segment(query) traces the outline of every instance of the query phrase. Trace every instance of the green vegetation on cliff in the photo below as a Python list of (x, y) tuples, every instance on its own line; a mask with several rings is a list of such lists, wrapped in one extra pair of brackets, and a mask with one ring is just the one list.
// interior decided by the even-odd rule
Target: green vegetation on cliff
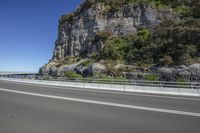
[(102, 2), (108, 5), (112, 5), (112, 7), (117, 6), (124, 4), (136, 2), (149, 2), (158, 7), (162, 7), (168, 9), (170, 9), (179, 16), (177, 20), (166, 20), (161, 23), (152, 30), (142, 29), (138, 29), (138, 33), (135, 35), (122, 36), (114, 37), (112, 35), (109, 31), (105, 31), (97, 33), (97, 39), (103, 43), (104, 45), (103, 49), (96, 55), (96, 60), (108, 60), (121, 61), (131, 65), (135, 64), (140, 65), (153, 65), (163, 66), (186, 65), (196, 63), (200, 63), (200, 7), (200, 0), (120, 0), (122, 1), (114, 0), (86, 0), (85, 4), (89, 1), (91, 6), (93, 2)]
[(79, 12), (86, 10), (90, 8), (97, 3), (104, 3), (102, 4), (107, 5), (108, 8), (112, 10), (116, 10), (120, 8), (122, 5), (126, 4), (130, 4), (134, 3), (137, 4), (144, 3), (151, 4), (153, 7), (158, 8), (167, 8), (172, 9), (176, 12), (177, 12), (198, 17), (200, 16), (199, 13), (200, 9), (198, 8), (200, 5), (200, 4), (199, 0), (85, 0), (80, 7)]
[[(186, 64), (186, 65), (198, 62), (200, 62), (200, 53), (199, 55), (200, 47), (200, 27), (197, 25), (191, 25), (192, 22), (196, 23), (197, 20), (188, 20), (183, 23), (172, 24), (175, 23), (171, 20), (161, 23), (155, 30), (151, 32), (145, 29), (139, 30), (137, 35), (131, 35), (123, 37), (116, 37), (110, 38), (103, 42), (105, 47), (98, 53), (97, 59), (112, 60), (120, 60), (124, 61), (128, 64), (147, 65), (155, 64), (161, 66), (169, 66)], [(188, 21), (190, 21), (190, 25), (188, 25)], [(169, 26), (162, 26), (166, 24)], [(169, 25), (170, 22), (172, 25)]]
[(96, 33), (96, 37), (97, 41), (101, 41), (104, 45), (103, 49), (95, 56), (97, 60), (103, 59), (106, 60), (111, 60), (125, 62), (126, 64), (149, 65), (155, 64), (161, 66), (169, 66), (186, 64), (199, 63), (200, 61), (200, 53), (199, 55), (200, 47), (200, 0), (85, 0), (81, 5), (76, 11), (72, 13), (67, 15), (63, 15), (60, 20), (60, 25), (67, 21), (69, 22), (73, 20), (73, 17), (82, 12), (92, 7), (97, 3), (103, 3), (109, 10), (107, 11), (117, 10), (125, 4), (136, 3), (134, 4), (146, 3), (150, 4), (154, 7), (158, 9), (164, 9), (169, 10), (177, 15), (179, 20), (166, 20), (152, 30), (142, 29), (138, 29), (138, 33), (135, 35), (113, 37), (111, 31), (104, 31)]
[(65, 77), (73, 79), (79, 78), (77, 79), (82, 78), (83, 78), (81, 75), (76, 73), (77, 72), (71, 71), (66, 71), (65, 73)]
[(175, 81), (179, 82), (184, 81), (194, 81), (196, 82), (200, 80), (200, 63), (200, 36), (200, 0), (86, 0), (73, 12), (62, 16), (59, 22), (59, 31), (53, 56), (49, 63), (40, 69), (40, 75), (71, 78), (80, 78), (92, 76), (98, 78), (109, 79), (112, 77), (120, 79), (127, 78), (132, 79), (149, 80), (153, 81), (158, 80)]

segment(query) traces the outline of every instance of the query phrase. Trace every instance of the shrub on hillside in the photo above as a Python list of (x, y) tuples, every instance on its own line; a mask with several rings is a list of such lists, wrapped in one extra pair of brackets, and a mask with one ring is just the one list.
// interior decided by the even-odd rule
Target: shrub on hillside
[(66, 71), (65, 73), (65, 77), (72, 78), (72, 79), (83, 78), (82, 75), (75, 73), (77, 72), (71, 71)]

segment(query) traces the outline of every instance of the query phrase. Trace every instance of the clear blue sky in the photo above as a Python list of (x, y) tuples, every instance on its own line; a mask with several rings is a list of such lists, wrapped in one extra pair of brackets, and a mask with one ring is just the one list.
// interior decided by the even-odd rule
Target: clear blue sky
[(0, 0), (0, 71), (38, 71), (39, 67), (40, 67), (49, 61), (50, 58), (52, 57), (54, 45), (57, 35), (57, 31), (58, 21), (61, 15), (72, 11), (80, 4), (81, 0)]

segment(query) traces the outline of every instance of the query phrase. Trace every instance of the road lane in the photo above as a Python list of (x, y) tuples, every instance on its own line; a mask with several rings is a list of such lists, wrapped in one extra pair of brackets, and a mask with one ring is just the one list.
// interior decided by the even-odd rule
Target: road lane
[[(199, 117), (188, 116), (171, 114), (147, 111), (138, 110), (125, 108), (120, 108), (95, 104), (78, 102), (47, 98), (13, 93), (2, 91), (0, 91), (0, 133), (67, 133), (65, 132), (74, 133), (131, 133), (135, 132), (140, 133), (167, 133), (171, 132), (178, 133), (188, 133), (190, 132), (195, 133), (199, 133), (200, 129), (200, 121)], [(73, 93), (67, 94), (69, 91), (61, 90), (58, 91), (52, 88), (49, 90), (46, 88), (41, 88), (26, 86), (21, 86), (21, 88), (28, 90), (31, 92), (34, 92), (33, 88), (38, 90), (35, 92), (45, 93), (43, 92), (48, 91), (44, 94), (54, 94), (60, 96), (65, 96), (67, 95), (74, 96), (80, 93)], [(101, 95), (106, 95), (105, 100), (114, 98), (116, 103), (118, 101), (122, 98), (124, 103), (129, 103), (134, 99), (130, 98), (124, 98), (130, 96), (122, 95), (116, 96), (113, 94), (103, 94), (105, 93), (95, 94), (87, 94), (83, 94), (83, 99), (87, 96), (94, 96), (91, 99), (94, 99), (100, 95), (99, 97), (104, 97)], [(14, 90), (16, 90), (12, 85), (8, 85), (7, 88)], [(157, 101), (165, 100), (161, 98)], [(196, 101), (189, 100), (189, 102), (194, 102)], [(195, 102), (194, 106), (200, 101)], [(3, 84), (0, 84), (1, 89), (2, 88)], [(20, 89), (20, 87), (16, 85), (18, 89)], [(98, 98), (95, 100), (99, 100), (101, 98)], [(146, 97), (150, 99), (152, 98)], [(186, 102), (187, 100), (183, 101)]]
[[(155, 108), (159, 108), (173, 110), (177, 110), (189, 112), (193, 112), (200, 113), (200, 100), (199, 98), (187, 99), (180, 99), (179, 95), (177, 100), (175, 96), (172, 100), (172, 98), (168, 98), (164, 97), (165, 98), (160, 97), (156, 97), (158, 95), (155, 95), (155, 97), (149, 97), (144, 95), (124, 95), (108, 93), (102, 93), (90, 91), (85, 91), (84, 87), (83, 90), (66, 89), (66, 87), (61, 87), (56, 88), (48, 86), (47, 87), (31, 85), (24, 85), (7, 82), (1, 82), (0, 80), (0, 87), (2, 88), (15, 90), (29, 92), (38, 93), (43, 94), (60, 96), (65, 97), (71, 97), (81, 99), (86, 99), (91, 100), (108, 102), (133, 105), (139, 106), (143, 106)], [(185, 97), (180, 97), (183, 98)]]
[(41, 94), (37, 93), (33, 93), (21, 91), (11, 90), (0, 88), (0, 91), (15, 93), (20, 94), (32, 96), (42, 97), (47, 98), (63, 100), (70, 101), (85, 103), (101, 105), (117, 107), (122, 108), (134, 109), (141, 110), (156, 112), (167, 113), (181, 115), (185, 115), (189, 116), (200, 117), (200, 113), (190, 112), (181, 111), (175, 110), (162, 109), (158, 108), (154, 108), (142, 106), (130, 105), (124, 104), (114, 103), (99, 101), (85, 99), (81, 99), (69, 97), (64, 97), (52, 95)]

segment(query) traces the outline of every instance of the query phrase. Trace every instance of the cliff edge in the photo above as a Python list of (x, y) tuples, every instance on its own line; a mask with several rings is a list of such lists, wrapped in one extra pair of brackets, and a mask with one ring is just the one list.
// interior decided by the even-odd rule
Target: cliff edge
[[(85, 0), (74, 12), (62, 15), (59, 21), (58, 32), (58, 36), (56, 40), (52, 59), (40, 69), (39, 74), (45, 76), (66, 76), (66, 72), (72, 71), (85, 77), (97, 75), (99, 73), (116, 77), (119, 76), (124, 76), (124, 73), (139, 71), (139, 67), (144, 68), (144, 66), (152, 67), (171, 67), (188, 64), (191, 65), (198, 62), (199, 57), (198, 52), (199, 48), (199, 41), (196, 41), (197, 44), (193, 44), (195, 39), (199, 40), (200, 35), (199, 32), (199, 27), (194, 27), (184, 26), (190, 21), (194, 23), (200, 22), (196, 18), (192, 20), (187, 20), (187, 16), (177, 12), (175, 9), (181, 7), (181, 3), (175, 7), (171, 7), (171, 5), (160, 2), (161, 8), (155, 1), (154, 3), (150, 2), (123, 0), (121, 2), (113, 0)], [(187, 41), (191, 41), (193, 48), (188, 54), (185, 45)], [(187, 40), (184, 39), (178, 42), (174, 42), (179, 34), (179, 39), (186, 37)], [(178, 24), (179, 26), (183, 25), (184, 29), (178, 29)], [(187, 37), (194, 34), (193, 38), (188, 38)], [(116, 73), (116, 71), (121, 70), (121, 74)], [(189, 32), (182, 35), (185, 30)], [(183, 52), (176, 51), (174, 50), (183, 50)], [(195, 60), (191, 57), (195, 55)], [(112, 68), (117, 70), (108, 70)], [(185, 48), (181, 48), (183, 44)], [(171, 44), (178, 44), (175, 46)], [(193, 53), (189, 53), (192, 51), (193, 49)], [(181, 46), (177, 45), (180, 43)]]

